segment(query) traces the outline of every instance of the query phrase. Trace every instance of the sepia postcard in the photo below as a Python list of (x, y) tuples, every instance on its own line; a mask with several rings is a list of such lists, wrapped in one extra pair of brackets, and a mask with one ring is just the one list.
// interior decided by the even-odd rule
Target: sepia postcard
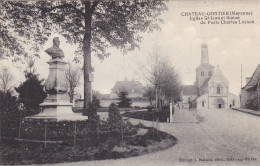
[(215, 166), (260, 165), (260, 0), (228, 0), (113, 0), (0, 0), (0, 165), (42, 165), (145, 166)]

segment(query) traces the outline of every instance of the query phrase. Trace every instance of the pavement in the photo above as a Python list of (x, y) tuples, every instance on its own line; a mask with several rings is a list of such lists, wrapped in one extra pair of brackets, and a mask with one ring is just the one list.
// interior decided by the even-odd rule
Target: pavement
[(243, 108), (233, 108), (233, 110), (235, 110), (246, 113), (258, 116), (260, 116), (260, 111), (257, 111)]
[(211, 165), (215, 166), (224, 165), (232, 166), (241, 165), (247, 165), (260, 166), (260, 119), (259, 117), (229, 109), (214, 109), (212, 110), (202, 110), (192, 111), (184, 110), (186, 114), (190, 114), (198, 119), (198, 121), (194, 123), (187, 122), (177, 123), (160, 123), (157, 125), (152, 122), (148, 121), (134, 119), (130, 119), (132, 123), (136, 124), (140, 122), (147, 126), (158, 126), (159, 129), (168, 133), (174, 136), (178, 139), (178, 143), (174, 146), (166, 150), (131, 158), (124, 159), (91, 161), (84, 161), (72, 163), (63, 163), (57, 165), (71, 165), (106, 166), (110, 165), (135, 166), (154, 166), (161, 165), (166, 166), (181, 165), (207, 165), (205, 166)]
[(174, 112), (173, 118), (173, 122), (176, 123), (194, 123), (198, 122), (198, 121), (193, 114), (188, 111), (190, 110), (180, 109), (176, 109)]

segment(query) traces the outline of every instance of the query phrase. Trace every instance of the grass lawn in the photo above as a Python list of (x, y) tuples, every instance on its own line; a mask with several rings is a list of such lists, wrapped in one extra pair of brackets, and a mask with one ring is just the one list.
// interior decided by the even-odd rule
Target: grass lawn
[(0, 165), (4, 164), (7, 165), (38, 164), (48, 164), (79, 161), (92, 160), (114, 159), (131, 157), (153, 152), (156, 151), (169, 148), (177, 143), (177, 139), (174, 137), (164, 132), (159, 131), (155, 129), (146, 127), (140, 124), (135, 126), (136, 132), (130, 134), (126, 134), (123, 139), (120, 135), (118, 136), (114, 134), (107, 135), (101, 136), (100, 140), (97, 140), (97, 138), (93, 138), (89, 141), (77, 141), (76, 147), (68, 143), (56, 144), (49, 144), (45, 147), (43, 143), (20, 142), (10, 139), (3, 139), (0, 145)]

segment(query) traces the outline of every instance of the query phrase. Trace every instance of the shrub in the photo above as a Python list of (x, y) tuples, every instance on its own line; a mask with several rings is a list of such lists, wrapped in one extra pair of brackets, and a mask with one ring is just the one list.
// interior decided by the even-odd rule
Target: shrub
[(247, 100), (246, 104), (246, 108), (249, 109), (258, 110), (258, 103), (257, 99), (251, 99)]
[(96, 95), (93, 95), (92, 103), (96, 106), (94, 107), (100, 108), (101, 106), (100, 105), (100, 101), (97, 97)]
[(98, 107), (97, 102), (96, 104), (93, 100), (92, 102), (88, 104), (89, 106), (87, 113), (89, 114), (87, 114), (89, 119), (92, 120), (99, 120), (99, 116), (97, 114)]
[(132, 139), (128, 140), (128, 144), (134, 146), (138, 146), (147, 147), (148, 145), (147, 140), (148, 138), (144, 136), (136, 135), (138, 136), (136, 136)]
[(147, 108), (148, 112), (150, 112), (154, 111), (154, 108), (152, 106), (148, 106)]
[(120, 100), (118, 103), (118, 107), (121, 108), (130, 108), (132, 103), (131, 104), (131, 99), (130, 99), (127, 97), (128, 93), (123, 91), (124, 92), (120, 92), (119, 96), (119, 100)]
[(25, 107), (31, 115), (39, 113), (38, 112), (39, 108), (39, 104), (43, 102), (47, 95), (42, 84), (43, 84), (43, 80), (39, 80), (38, 75), (32, 73), (28, 73), (24, 76), (26, 76), (26, 81), (19, 85), (21, 86), (18, 87), (14, 89), (19, 93), (19, 101), (24, 104)]
[(0, 91), (0, 122), (1, 122), (0, 126), (4, 136), (13, 136), (14, 133), (15, 135), (17, 128), (18, 130), (19, 120), (18, 104), (16, 98), (17, 97), (12, 96), (10, 92), (3, 93), (5, 92)]
[(119, 111), (115, 103), (111, 103), (109, 107), (109, 113), (107, 121), (108, 121), (109, 125), (113, 128), (119, 128), (122, 122), (122, 116), (121, 116)]

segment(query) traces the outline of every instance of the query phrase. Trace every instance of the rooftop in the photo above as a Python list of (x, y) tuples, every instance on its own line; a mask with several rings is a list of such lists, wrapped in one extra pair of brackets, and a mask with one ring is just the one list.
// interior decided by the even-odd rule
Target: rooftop
[(183, 88), (182, 89), (183, 95), (197, 95), (198, 94), (198, 90), (196, 86), (197, 85), (185, 85), (181, 87)]

